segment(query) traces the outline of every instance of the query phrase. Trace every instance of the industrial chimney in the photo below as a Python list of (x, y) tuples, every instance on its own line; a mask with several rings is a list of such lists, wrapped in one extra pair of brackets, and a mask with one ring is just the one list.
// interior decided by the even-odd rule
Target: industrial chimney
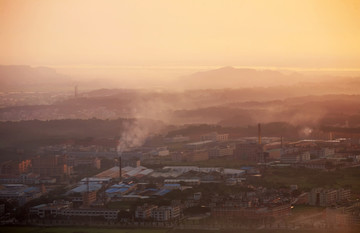
[(74, 90), (74, 97), (77, 98), (78, 96), (78, 85), (75, 85)]
[(258, 144), (261, 145), (261, 125), (259, 122), (258, 127)]
[(119, 163), (119, 181), (121, 184), (122, 180), (122, 162), (121, 157), (120, 155), (118, 159)]

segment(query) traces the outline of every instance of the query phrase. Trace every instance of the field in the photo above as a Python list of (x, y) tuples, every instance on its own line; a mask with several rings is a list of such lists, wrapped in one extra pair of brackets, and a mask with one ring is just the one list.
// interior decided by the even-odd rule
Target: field
[(255, 178), (251, 179), (251, 183), (252, 183), (268, 187), (280, 187), (284, 186), (287, 187), (290, 185), (294, 184), (298, 185), (301, 189), (305, 190), (309, 190), (315, 187), (328, 187), (337, 188), (341, 187), (346, 188), (350, 188), (353, 193), (360, 194), (360, 184), (359, 180), (360, 176), (360, 167), (343, 169), (332, 171), (324, 171), (312, 169), (283, 167), (284, 168), (275, 168), (269, 167), (264, 172), (264, 176), (259, 178)]
[[(331, 230), (327, 229), (321, 230), (271, 230), (267, 229), (261, 230), (244, 230), (240, 229), (232, 230), (201, 230), (197, 229), (191, 230), (175, 229), (177, 230), (159, 229), (127, 229), (105, 228), (86, 228), (64, 227), (0, 227), (0, 232), (9, 233), (163, 233), (167, 232), (176, 233), (212, 233), (216, 232), (223, 233), (289, 233), (287, 232), (296, 233), (335, 233), (340, 231), (338, 230)], [(359, 232), (358, 229), (350, 230), (345, 229), (341, 229), (341, 233), (355, 233)]]
[(87, 228), (65, 227), (0, 227), (0, 232), (7, 233), (164, 233), (168, 231), (167, 229), (128, 229), (106, 228)]
[(175, 233), (224, 233), (340, 233), (338, 232), (345, 233), (357, 233), (360, 231), (358, 230), (343, 230), (345, 229), (338, 230), (340, 229), (334, 230), (328, 230), (330, 229), (322, 230), (285, 230), (287, 229), (275, 230), (264, 229), (262, 230), (249, 230), (237, 229), (235, 230), (175, 230), (170, 232)]
[(233, 160), (235, 159), (227, 158), (212, 158), (208, 160), (202, 161), (193, 161), (189, 162), (181, 161), (174, 161), (168, 156), (166, 157), (161, 157), (156, 159), (152, 159), (152, 161), (149, 161), (143, 162), (144, 166), (149, 167), (156, 168), (160, 168), (164, 166), (189, 166), (210, 167), (217, 167), (232, 168), (239, 169), (243, 166), (252, 166), (256, 165), (256, 163), (251, 161)]

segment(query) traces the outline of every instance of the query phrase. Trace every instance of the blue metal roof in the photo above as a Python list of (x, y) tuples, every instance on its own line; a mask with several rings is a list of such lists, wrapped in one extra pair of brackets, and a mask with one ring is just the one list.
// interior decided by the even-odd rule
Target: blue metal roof
[(163, 189), (161, 190), (155, 194), (153, 195), (162, 196), (170, 192), (172, 190), (165, 189)]
[(144, 190), (147, 191), (155, 191), (153, 192), (158, 191), (160, 190), (153, 188), (148, 188)]
[(240, 168), (244, 170), (249, 170), (254, 168), (255, 167), (245, 166)]
[(109, 193), (119, 193), (117, 192), (122, 193), (128, 190), (128, 188), (112, 188), (108, 189), (104, 192)]
[(28, 188), (27, 188), (23, 191), (26, 193), (35, 192), (39, 192), (40, 191), (39, 188), (35, 187), (30, 187)]
[(164, 186), (175, 187), (179, 187), (182, 185), (178, 184), (164, 184)]

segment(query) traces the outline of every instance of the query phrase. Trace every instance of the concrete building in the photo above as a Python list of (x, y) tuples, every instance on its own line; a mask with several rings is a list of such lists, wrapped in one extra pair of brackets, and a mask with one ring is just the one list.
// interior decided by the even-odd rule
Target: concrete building
[(36, 206), (30, 208), (30, 214), (35, 215), (41, 218), (50, 217), (54, 218), (61, 217), (102, 217), (106, 220), (116, 220), (118, 217), (119, 210), (97, 209), (72, 209), (72, 202), (62, 201), (54, 201), (53, 203), (43, 204)]
[(71, 172), (71, 167), (67, 165), (67, 156), (65, 155), (49, 155), (45, 156), (39, 156), (35, 158), (32, 159), (32, 172), (35, 173), (40, 174), (40, 176), (49, 177), (54, 177), (60, 180), (61, 180), (69, 176)]
[(130, 167), (139, 167), (141, 166), (141, 162), (140, 159), (133, 158), (135, 159), (123, 159), (122, 164), (123, 167), (129, 166)]
[(280, 159), (281, 163), (291, 164), (293, 163), (297, 163), (307, 161), (311, 160), (310, 159), (310, 153), (307, 151), (303, 152), (298, 152), (282, 154)]
[(89, 207), (90, 205), (96, 201), (97, 197), (97, 191), (87, 191), (82, 193), (83, 202), (83, 206), (85, 207)]
[(68, 166), (77, 167), (92, 167), (98, 169), (102, 168), (101, 167), (101, 161), (99, 158), (95, 157), (96, 158), (88, 157), (81, 157), (69, 156), (67, 159), (67, 164)]
[(118, 219), (119, 210), (101, 209), (66, 209), (61, 212), (61, 214), (64, 216), (75, 217), (75, 216), (84, 217), (102, 217), (106, 220), (114, 220)]
[(229, 134), (219, 134), (216, 132), (211, 132), (213, 133), (206, 134), (201, 136), (201, 140), (204, 141), (210, 140), (213, 141), (218, 141), (216, 142), (223, 141), (227, 141), (228, 139)]
[(23, 160), (19, 162), (17, 161), (6, 161), (0, 164), (0, 175), (19, 175), (23, 173), (29, 172), (31, 168), (31, 160)]
[(214, 141), (210, 140), (204, 140), (206, 141), (201, 141), (189, 143), (186, 144), (185, 147), (191, 150), (200, 150), (208, 148), (210, 145), (214, 145), (215, 143)]
[(21, 184), (5, 184), (4, 186), (3, 184), (3, 189), (0, 189), (0, 200), (4, 200), (7, 201), (11, 200), (16, 202), (20, 206), (24, 205), (25, 203), (33, 199), (38, 198), (43, 194), (40, 189), (41, 188), (33, 187), (29, 187), (25, 185)]
[(229, 156), (229, 157), (234, 155), (234, 150), (235, 148), (231, 146), (226, 146), (222, 147), (218, 147), (210, 149), (208, 152), (210, 158), (223, 157)]
[(170, 154), (170, 153), (167, 147), (159, 147), (157, 148), (155, 149), (157, 150), (152, 151), (152, 154), (155, 156), (161, 156), (159, 157), (165, 156), (169, 156)]
[(213, 207), (211, 210), (211, 215), (215, 217), (223, 217), (227, 218), (232, 217), (248, 219), (261, 219), (265, 218), (270, 217), (278, 218), (290, 215), (291, 209), (291, 205), (289, 204), (282, 204), (280, 205), (273, 206), (257, 207), (251, 207), (253, 208), (234, 206), (223, 206)]
[(237, 178), (241, 177), (246, 174), (245, 170), (238, 169), (234, 169), (224, 168), (223, 170), (223, 174), (228, 178)]
[(0, 216), (3, 216), (5, 213), (5, 204), (0, 204)]
[(180, 135), (176, 135), (176, 136), (169, 138), (165, 138), (164, 142), (165, 141), (167, 143), (181, 143), (190, 141), (190, 138), (185, 136)]
[(154, 221), (169, 221), (170, 219), (170, 209), (167, 208), (163, 206), (152, 210), (151, 213), (151, 217), (152, 217)]
[(72, 204), (71, 202), (60, 200), (62, 201), (53, 201), (52, 203), (37, 205), (38, 206), (31, 207), (29, 211), (30, 215), (35, 215), (41, 218), (50, 217), (50, 216), (55, 217), (62, 215), (62, 211), (65, 209), (69, 209), (72, 208)]
[(319, 152), (319, 157), (322, 158), (326, 158), (331, 157), (335, 155), (335, 149), (333, 148), (321, 148)]
[(196, 201), (200, 200), (202, 197), (202, 193), (201, 192), (197, 192), (193, 194), (193, 199)]
[(200, 183), (200, 179), (194, 178), (196, 179), (166, 179), (164, 180), (164, 184), (176, 184), (185, 183), (183, 184), (191, 186), (195, 185), (199, 185)]
[(194, 162), (197, 161), (205, 161), (209, 159), (209, 156), (207, 151), (203, 150), (201, 151), (194, 151), (189, 153), (186, 159), (186, 161)]
[(350, 198), (351, 192), (349, 189), (331, 189), (317, 188), (313, 188), (309, 194), (309, 203), (310, 205), (327, 207), (335, 205), (338, 203), (346, 201)]
[(173, 219), (177, 219), (179, 218), (181, 213), (181, 209), (179, 205), (173, 205), (169, 206), (166, 208), (170, 209), (170, 219), (175, 220)]
[(268, 157), (269, 159), (278, 160), (281, 158), (282, 150), (281, 148), (277, 148), (275, 149), (270, 149), (265, 152), (267, 152), (269, 156)]
[(297, 167), (303, 167), (313, 169), (318, 169), (323, 170), (327, 169), (327, 168), (329, 161), (326, 159), (315, 159), (317, 160), (312, 160), (300, 162), (292, 164), (292, 166)]
[(191, 151), (187, 151), (183, 152), (175, 153), (172, 154), (172, 160), (177, 161), (195, 162), (196, 161), (205, 161), (209, 159), (209, 155), (208, 151), (204, 150), (195, 150)]
[(151, 205), (145, 204), (142, 206), (138, 206), (135, 211), (135, 218), (138, 219), (147, 220), (145, 219), (150, 219), (152, 215), (152, 210), (156, 209), (158, 207), (155, 205)]
[(168, 221), (176, 219), (180, 217), (180, 206), (176, 205), (172, 206), (162, 206), (158, 208), (152, 210), (151, 214), (153, 219), (156, 221)]
[(329, 158), (334, 156), (335, 154), (335, 150), (334, 148), (324, 147), (317, 147), (311, 150), (310, 151), (311, 154), (316, 158)]
[(234, 157), (238, 159), (249, 161), (254, 161), (259, 162), (264, 160), (264, 153), (262, 145), (255, 143), (240, 143), (236, 145), (234, 153)]

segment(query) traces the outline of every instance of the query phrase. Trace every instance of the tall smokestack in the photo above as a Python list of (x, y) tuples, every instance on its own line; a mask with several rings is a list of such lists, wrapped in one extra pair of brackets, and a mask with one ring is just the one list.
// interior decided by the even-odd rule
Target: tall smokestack
[(259, 122), (258, 127), (258, 144), (261, 145), (261, 125)]
[(119, 181), (122, 182), (122, 163), (121, 156), (119, 156)]
[(78, 96), (78, 87), (79, 86), (75, 85), (74, 92), (74, 97), (77, 98)]

